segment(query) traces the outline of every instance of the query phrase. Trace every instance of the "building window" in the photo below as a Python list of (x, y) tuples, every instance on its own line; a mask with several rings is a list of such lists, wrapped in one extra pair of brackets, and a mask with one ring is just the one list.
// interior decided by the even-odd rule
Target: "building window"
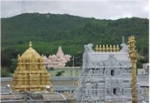
[(113, 94), (116, 95), (117, 95), (117, 89), (115, 87), (113, 90)]
[(103, 68), (103, 75), (105, 72), (105, 68)]
[(130, 81), (127, 80), (123, 81), (128, 83)]
[(97, 68), (96, 71), (96, 73), (99, 73), (99, 68)]
[(114, 70), (111, 70), (111, 76), (114, 76)]
[(95, 70), (93, 67), (92, 70), (93, 75)]

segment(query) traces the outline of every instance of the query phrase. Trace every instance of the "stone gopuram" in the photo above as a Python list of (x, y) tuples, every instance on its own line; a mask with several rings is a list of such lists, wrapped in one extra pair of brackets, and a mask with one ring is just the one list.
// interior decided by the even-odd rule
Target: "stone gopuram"
[(127, 46), (124, 42), (121, 44), (122, 48), (120, 51), (119, 46), (120, 45), (110, 45), (96, 46), (96, 50), (94, 51), (92, 48), (93, 44), (89, 44), (84, 46), (83, 61), (81, 76), (80, 75), (78, 87), (75, 92), (75, 97), (76, 101), (80, 103), (85, 102), (90, 103), (95, 102), (93, 103), (110, 102), (114, 102), (119, 103), (123, 102), (130, 101), (132, 100), (131, 89), (132, 89), (131, 85), (132, 81), (131, 72), (131, 68), (132, 66), (131, 61), (129, 57), (129, 53), (128, 44)]
[(13, 76), (11, 86), (11, 90), (14, 91), (22, 92), (27, 91), (44, 91), (46, 88), (46, 86), (50, 86), (50, 91), (52, 91), (52, 85), (50, 81), (50, 73), (49, 75), (46, 69), (43, 64), (43, 56), (41, 56), (32, 48), (32, 44), (30, 41), (29, 48), (21, 55), (22, 56), (18, 55), (18, 64), (17, 68), (14, 73)]

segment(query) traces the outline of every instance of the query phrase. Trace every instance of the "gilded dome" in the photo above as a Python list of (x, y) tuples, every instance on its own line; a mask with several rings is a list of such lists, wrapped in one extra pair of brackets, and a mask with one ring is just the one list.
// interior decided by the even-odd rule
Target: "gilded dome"
[(29, 47), (21, 56), (21, 58), (31, 58), (33, 56), (36, 58), (41, 58), (40, 54), (37, 52), (32, 48), (32, 44), (30, 40)]

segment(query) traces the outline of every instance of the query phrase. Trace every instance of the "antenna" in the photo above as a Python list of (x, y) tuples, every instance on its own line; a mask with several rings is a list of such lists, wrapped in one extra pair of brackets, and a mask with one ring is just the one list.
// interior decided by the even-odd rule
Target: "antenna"
[(25, 0), (22, 0), (22, 8), (21, 13), (23, 13), (21, 14), (26, 13), (26, 7)]

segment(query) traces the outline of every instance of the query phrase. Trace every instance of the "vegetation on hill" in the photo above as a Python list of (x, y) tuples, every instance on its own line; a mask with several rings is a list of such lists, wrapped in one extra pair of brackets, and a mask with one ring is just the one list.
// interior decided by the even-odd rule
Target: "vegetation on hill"
[[(29, 41), (32, 41), (34, 49), (41, 54), (48, 55), (57, 53), (58, 46), (62, 46), (62, 48), (65, 54), (70, 54), (76, 56), (75, 65), (81, 65), (82, 58), (82, 54), (84, 50), (84, 45), (90, 43), (94, 43), (94, 49), (96, 44), (122, 44), (122, 36), (124, 36), (126, 44), (129, 36), (135, 35), (136, 41), (137, 50), (139, 54), (138, 67), (140, 68), (142, 63), (148, 62), (149, 41), (148, 36), (148, 28), (149, 20), (135, 17), (131, 18), (123, 18), (116, 20), (101, 20), (93, 18), (85, 18), (76, 16), (72, 16), (67, 14), (59, 15), (61, 14), (51, 14), (27, 13), (8, 18), (1, 18), (1, 54), (2, 52), (1, 61), (1, 66), (4, 68), (9, 68), (8, 71), (13, 73), (16, 68), (17, 62), (17, 55), (23, 53), (28, 47)], [(72, 64), (72, 60), (66, 65), (71, 66)]]

